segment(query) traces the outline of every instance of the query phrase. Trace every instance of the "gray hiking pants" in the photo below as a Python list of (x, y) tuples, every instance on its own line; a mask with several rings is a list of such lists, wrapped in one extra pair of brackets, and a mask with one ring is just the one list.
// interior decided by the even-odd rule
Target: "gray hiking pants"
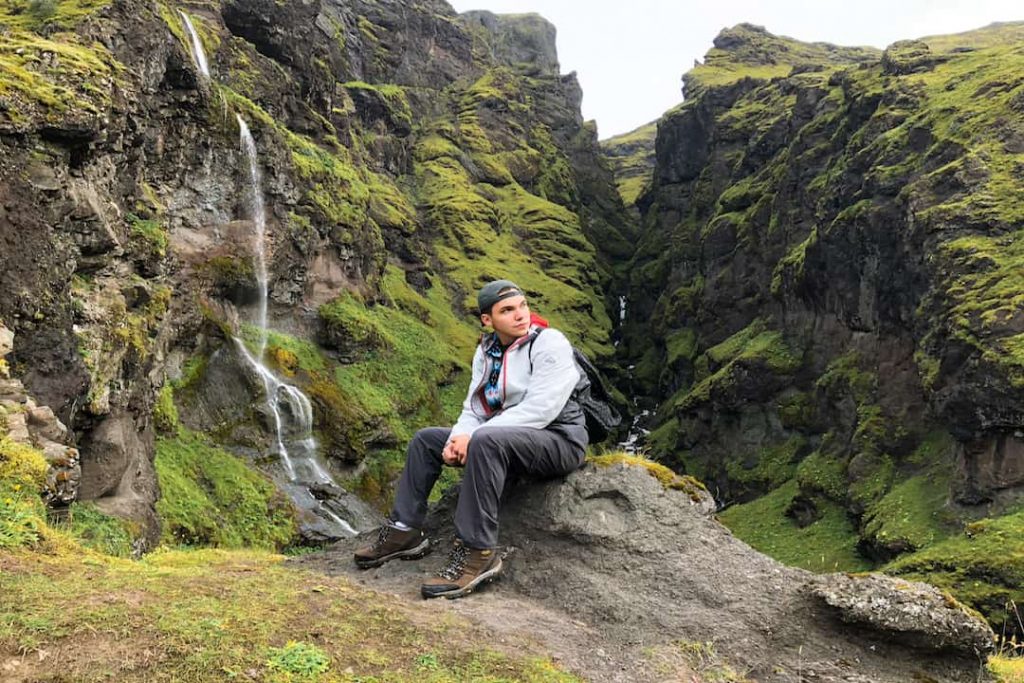
[[(455, 516), (456, 533), (468, 547), (480, 549), (496, 547), (498, 538), (498, 514), (501, 496), (508, 476), (521, 474), (538, 478), (548, 478), (567, 474), (579, 468), (584, 462), (585, 449), (553, 431), (522, 427), (485, 427), (477, 428), (470, 439), (462, 484)], [(408, 446), (406, 463), (398, 484), (392, 518), (413, 527), (422, 527), (427, 511), (427, 499), (443, 468), (442, 452), (451, 430), (447, 428), (431, 427), (418, 431)]]

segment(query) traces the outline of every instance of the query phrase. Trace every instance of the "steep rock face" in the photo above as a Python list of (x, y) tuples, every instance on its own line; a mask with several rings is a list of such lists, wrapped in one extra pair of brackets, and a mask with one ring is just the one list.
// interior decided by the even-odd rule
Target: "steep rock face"
[[(757, 27), (742, 25), (721, 34), (707, 60), (685, 76), (686, 101), (659, 121), (653, 187), (640, 200), (645, 232), (634, 263), (627, 345), (638, 359), (634, 381), (661, 400), (651, 448), (658, 457), (706, 480), (723, 502), (744, 502), (771, 492), (757, 506), (728, 512), (724, 517), (792, 561), (808, 562), (814, 529), (831, 528), (823, 544), (847, 548), (842, 563), (852, 567), (923, 547), (955, 531), (955, 524), (939, 515), (948, 495), (959, 505), (1013, 498), (1023, 485), (1014, 456), (1021, 422), (1016, 280), (1022, 216), (1014, 197), (1020, 190), (1021, 80), (1014, 75), (1022, 57), (1020, 25), (996, 26), (978, 33), (894, 44), (883, 53), (780, 39)], [(792, 531), (773, 536), (764, 521), (772, 517)]]
[[(253, 406), (207, 415), (208, 359), (235, 334), (252, 341), (256, 285), (245, 161), (238, 151), (236, 113), (249, 123), (258, 146), (269, 232), (270, 365), (310, 393), (325, 454), (338, 468), (371, 458), (362, 476), (366, 494), (379, 494), (394, 469), (394, 448), (413, 426), (451, 419), (474, 338), (472, 292), (486, 279), (510, 275), (526, 288), (537, 308), (599, 359), (612, 355), (606, 297), (610, 253), (629, 253), (632, 228), (599, 157), (594, 129), (579, 117), (580, 90), (574, 76), (558, 74), (553, 27), (539, 17), (458, 16), (444, 2), (228, 2), (194, 6), (122, 0), (59, 12), (49, 19), (4, 9), (5, 40), (21, 49), (4, 53), (5, 86), (0, 115), (0, 270), (0, 315), (19, 336), (11, 370), (71, 428), (73, 442), (82, 448), (82, 495), (107, 499), (113, 511), (152, 507), (159, 488), (153, 472), (154, 439), (177, 440), (179, 428), (203, 430), (237, 452), (254, 455), (264, 449), (266, 418), (258, 411), (260, 387), (241, 376), (218, 386), (227, 396), (252, 395)], [(198, 74), (179, 9), (189, 13), (209, 57), (212, 78)]]

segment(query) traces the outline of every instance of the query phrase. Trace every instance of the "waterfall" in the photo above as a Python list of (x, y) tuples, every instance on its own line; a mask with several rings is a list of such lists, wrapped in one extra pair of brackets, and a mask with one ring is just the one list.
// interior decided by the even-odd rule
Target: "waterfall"
[(191, 41), (193, 56), (196, 63), (203, 77), (209, 81), (210, 75), (207, 59), (202, 44), (189, 16), (183, 10), (177, 10), (182, 18)]
[(257, 323), (259, 336), (257, 353), (253, 354), (239, 338), (234, 339), (238, 351), (262, 382), (264, 387), (268, 412), (272, 418), (276, 442), (276, 450), (287, 478), (285, 488), (300, 507), (313, 511), (342, 531), (342, 535), (356, 535), (356, 531), (312, 494), (311, 488), (321, 485), (338, 486), (317, 458), (317, 443), (312, 434), (313, 414), (311, 401), (297, 388), (280, 380), (263, 362), (268, 336), (268, 277), (266, 263), (266, 222), (256, 144), (245, 121), (238, 115), (241, 148), (249, 167), (249, 204), (255, 233), (254, 254), (258, 291)]
[(256, 145), (249, 128), (240, 115), (236, 115), (240, 130), (241, 147), (249, 165), (250, 196), (251, 210), (255, 234), (255, 272), (259, 292), (257, 322), (260, 332), (260, 337), (258, 358), (262, 361), (265, 350), (267, 338), (268, 281), (265, 251), (266, 218), (264, 205), (262, 199), (262, 178), (258, 163)]

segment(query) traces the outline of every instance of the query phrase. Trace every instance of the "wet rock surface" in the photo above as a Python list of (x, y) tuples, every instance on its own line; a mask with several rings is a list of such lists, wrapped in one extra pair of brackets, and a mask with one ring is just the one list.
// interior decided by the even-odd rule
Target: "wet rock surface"
[[(563, 480), (519, 484), (509, 492), (501, 516), (501, 539), (507, 550), (505, 573), (499, 583), (461, 601), (461, 613), (474, 614), (473, 600), (484, 599), (491, 620), (501, 621), (501, 610), (524, 609), (523, 604), (571, 616), (595, 633), (591, 647), (615, 652), (626, 669), (643, 660), (642, 647), (710, 642), (732, 668), (758, 681), (903, 682), (910, 680), (976, 681), (982, 655), (991, 647), (992, 633), (984, 622), (930, 587), (881, 576), (815, 575), (785, 566), (749, 548), (713, 518), (707, 494), (668, 489), (641, 468), (623, 465), (608, 467), (587, 466)], [(453, 497), (448, 495), (431, 513), (428, 527), (437, 544), (434, 557), (420, 562), (394, 562), (364, 573), (354, 568), (350, 553), (369, 537), (338, 543), (325, 553), (295, 560), (303, 566), (354, 575), (368, 586), (417, 598), (415, 589), (435, 563), (439, 567), (454, 529), (450, 525)], [(630, 680), (620, 670), (579, 667), (588, 680)], [(662, 680), (641, 668), (630, 670), (637, 680)]]

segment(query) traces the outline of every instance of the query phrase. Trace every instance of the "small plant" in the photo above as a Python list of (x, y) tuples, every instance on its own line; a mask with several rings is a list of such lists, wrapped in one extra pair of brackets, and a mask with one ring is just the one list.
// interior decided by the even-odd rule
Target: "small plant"
[(37, 24), (42, 25), (55, 16), (58, 4), (57, 0), (30, 0), (26, 9), (26, 12)]
[(315, 680), (319, 675), (327, 672), (329, 668), (329, 659), (325, 653), (315, 646), (295, 641), (289, 641), (283, 648), (270, 648), (266, 665), (273, 671), (294, 676), (300, 679)]
[(440, 667), (439, 659), (435, 653), (430, 652), (419, 656), (416, 660), (417, 669), (421, 671), (437, 671)]

